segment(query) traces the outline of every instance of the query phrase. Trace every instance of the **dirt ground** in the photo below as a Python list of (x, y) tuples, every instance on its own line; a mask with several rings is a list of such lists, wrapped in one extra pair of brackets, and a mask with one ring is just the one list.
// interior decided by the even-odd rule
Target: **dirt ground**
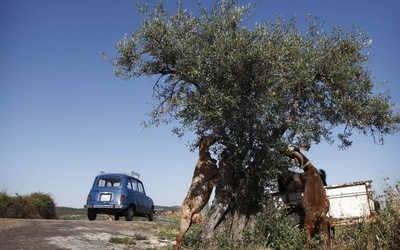
[[(159, 249), (174, 245), (176, 241), (163, 239), (157, 236), (157, 232), (169, 222), (158, 221), (156, 222), (140, 221), (114, 221), (98, 220), (94, 221), (82, 220), (53, 220), (19, 219), (0, 219), (0, 249), (14, 249), (19, 250), (32, 249), (36, 250), (65, 249), (81, 250), (82, 249), (94, 249), (98, 250), (107, 249)], [(136, 234), (146, 236), (145, 240), (136, 241), (136, 243), (131, 245), (115, 244), (109, 242), (110, 237), (120, 237), (133, 236)]]

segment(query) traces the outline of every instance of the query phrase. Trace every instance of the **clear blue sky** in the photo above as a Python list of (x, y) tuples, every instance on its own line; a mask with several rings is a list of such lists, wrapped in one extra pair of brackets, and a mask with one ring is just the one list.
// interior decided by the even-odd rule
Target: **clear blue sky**
[[(138, 26), (142, 17), (136, 10), (135, 0), (67, 0), (2, 0), (0, 6), (0, 189), (10, 194), (27, 194), (39, 191), (53, 194), (58, 206), (83, 207), (94, 177), (101, 171), (114, 172), (126, 172), (134, 170), (140, 173), (147, 192), (154, 200), (157, 205), (180, 205), (190, 185), (194, 166), (197, 160), (197, 152), (190, 152), (185, 142), (194, 139), (193, 134), (180, 139), (172, 135), (170, 127), (166, 126), (143, 129), (139, 122), (147, 119), (153, 100), (151, 95), (153, 80), (148, 78), (125, 81), (113, 76), (113, 67), (99, 56), (99, 50), (114, 56), (116, 52), (115, 43)], [(386, 79), (387, 83), (383, 88), (392, 90), (392, 102), (400, 103), (400, 49), (400, 2), (396, 0), (311, 1), (259, 0), (254, 14), (250, 22), (274, 22), (276, 12), (288, 20), (296, 13), (298, 24), (303, 26), (306, 15), (310, 13), (325, 21), (325, 29), (338, 24), (348, 29), (353, 23), (369, 32), (373, 44), (370, 50), (371, 62), (368, 66), (376, 77), (376, 82)], [(307, 155), (317, 167), (325, 169), (328, 175), (328, 184), (333, 184), (372, 179), (374, 188), (379, 190), (385, 177), (390, 177), (393, 182), (400, 177), (399, 163), (395, 159), (400, 141), (400, 134), (387, 137), (385, 146), (375, 146), (372, 138), (355, 135), (353, 147), (346, 151), (339, 151), (335, 145), (315, 144)], [(195, 11), (194, 1), (185, 1), (190, 11)], [(175, 7), (175, 1), (166, 1), (169, 9)], [(207, 7), (215, 1), (203, 1)], [(238, 3), (242, 5), (250, 2), (242, 0)]]

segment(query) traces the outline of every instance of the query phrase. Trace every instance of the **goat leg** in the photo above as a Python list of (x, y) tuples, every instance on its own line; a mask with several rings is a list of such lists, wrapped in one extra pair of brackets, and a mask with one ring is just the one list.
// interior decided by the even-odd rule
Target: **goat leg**
[(176, 244), (174, 249), (176, 250), (180, 249), (179, 248), (182, 243), (183, 237), (186, 232), (187, 232), (190, 227), (192, 223), (192, 215), (190, 214), (182, 214), (181, 216), (181, 220), (180, 231), (178, 235), (176, 240)]
[(331, 241), (330, 228), (330, 224), (329, 219), (325, 218), (327, 217), (322, 217), (321, 220), (321, 226), (323, 227), (323, 231), (325, 239), (326, 245), (326, 249), (329, 250), (331, 249)]
[(310, 250), (311, 250), (311, 236), (314, 230), (315, 226), (315, 221), (306, 214), (305, 223), (307, 238), (307, 249)]

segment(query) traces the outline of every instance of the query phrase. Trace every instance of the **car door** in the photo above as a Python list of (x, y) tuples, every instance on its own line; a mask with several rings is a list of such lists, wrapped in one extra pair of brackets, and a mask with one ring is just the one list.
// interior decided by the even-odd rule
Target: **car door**
[(141, 199), (142, 212), (143, 211), (147, 213), (151, 210), (150, 198), (146, 195), (142, 182), (138, 181), (138, 186)]
[(136, 210), (139, 211), (143, 211), (143, 199), (142, 195), (140, 191), (140, 187), (139, 182), (137, 179), (132, 178), (131, 180), (133, 189), (135, 204), (136, 202)]
[(125, 205), (127, 205), (131, 203), (137, 203), (136, 200), (136, 193), (135, 189), (134, 184), (130, 178), (126, 178), (126, 197), (127, 201), (125, 201)]

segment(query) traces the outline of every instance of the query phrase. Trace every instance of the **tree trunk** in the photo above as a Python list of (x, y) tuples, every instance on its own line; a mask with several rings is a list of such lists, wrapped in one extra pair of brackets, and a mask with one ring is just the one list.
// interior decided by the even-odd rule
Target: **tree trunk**
[(244, 229), (252, 225), (253, 219), (259, 208), (257, 200), (255, 200), (253, 194), (250, 198), (246, 196), (253, 191), (257, 192), (251, 182), (247, 181), (249, 177), (248, 174), (241, 173), (241, 171), (235, 170), (234, 164), (232, 160), (232, 155), (225, 150), (221, 155), (219, 163), (219, 178), (216, 184), (215, 197), (210, 210), (203, 224), (201, 236), (203, 243), (207, 245), (212, 245), (221, 236), (231, 239), (242, 239), (242, 234)]

